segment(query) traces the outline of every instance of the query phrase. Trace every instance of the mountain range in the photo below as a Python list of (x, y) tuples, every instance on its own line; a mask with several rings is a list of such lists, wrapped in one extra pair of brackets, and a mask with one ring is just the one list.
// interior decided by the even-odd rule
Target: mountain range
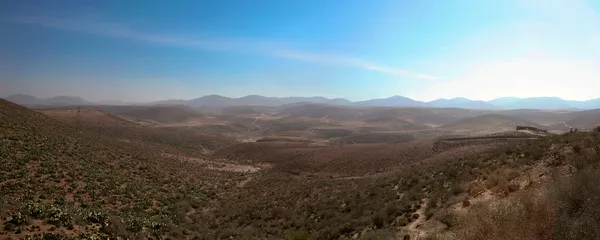
[(388, 98), (376, 99), (355, 102), (340, 98), (331, 99), (323, 97), (268, 97), (257, 95), (250, 95), (238, 98), (234, 98), (217, 95), (210, 95), (188, 100), (175, 99), (143, 103), (129, 103), (117, 101), (106, 101), (94, 102), (88, 101), (80, 97), (66, 96), (59, 96), (45, 99), (37, 98), (33, 96), (21, 94), (5, 97), (5, 99), (22, 105), (33, 106), (57, 106), (80, 105), (185, 105), (195, 107), (226, 107), (246, 105), (277, 106), (301, 103), (311, 103), (350, 106), (384, 106), (417, 107), (459, 108), (474, 109), (595, 109), (600, 108), (600, 98), (584, 101), (565, 100), (557, 97), (539, 97), (527, 98), (505, 97), (488, 101), (472, 100), (465, 98), (439, 99), (428, 102), (418, 101), (402, 96), (393, 96)]

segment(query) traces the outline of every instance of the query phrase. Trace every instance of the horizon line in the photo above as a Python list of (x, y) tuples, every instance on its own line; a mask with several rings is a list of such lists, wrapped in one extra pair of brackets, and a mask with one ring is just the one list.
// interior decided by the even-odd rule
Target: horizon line
[(93, 100), (91, 101), (82, 96), (64, 95), (57, 95), (50, 97), (40, 97), (28, 94), (18, 93), (4, 96), (0, 98), (5, 99), (19, 95), (31, 97), (41, 100), (46, 100), (59, 97), (67, 97), (80, 98), (87, 102), (93, 103), (98, 102), (108, 102), (139, 103), (150, 103), (168, 101), (189, 101), (205, 97), (215, 96), (218, 97), (223, 97), (233, 99), (238, 99), (253, 96), (269, 98), (324, 98), (328, 100), (345, 100), (354, 103), (372, 100), (387, 99), (395, 97), (400, 97), (409, 99), (417, 102), (428, 103), (439, 100), (466, 99), (470, 101), (481, 101), (487, 103), (498, 99), (507, 98), (515, 98), (519, 100), (538, 98), (557, 98), (564, 101), (568, 101), (583, 102), (600, 99), (600, 97), (592, 98), (585, 100), (572, 100), (554, 96), (519, 97), (509, 96), (496, 97), (490, 100), (485, 100), (473, 99), (465, 97), (437, 98), (433, 100), (425, 101), (400, 95), (394, 95), (387, 97), (382, 97), (370, 98), (362, 100), (350, 100), (344, 97), (329, 97), (314, 95), (316, 96), (292, 96), (276, 97), (257, 94), (250, 94), (238, 97), (230, 96), (219, 94), (209, 94), (187, 99), (183, 98), (172, 98), (147, 101), (140, 101), (118, 100), (113, 99), (97, 100)]

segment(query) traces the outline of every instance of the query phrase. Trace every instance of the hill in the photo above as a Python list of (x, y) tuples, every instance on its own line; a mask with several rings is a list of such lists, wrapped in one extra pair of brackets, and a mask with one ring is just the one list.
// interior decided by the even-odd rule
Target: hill
[(348, 107), (331, 105), (311, 104), (293, 104), (295, 105), (285, 106), (280, 109), (279, 113), (288, 115), (294, 117), (322, 118), (325, 118), (337, 120), (342, 120), (346, 121), (358, 119), (363, 116), (361, 109)]
[(440, 127), (439, 129), (450, 131), (475, 131), (498, 132), (513, 130), (518, 126), (530, 126), (535, 127), (541, 129), (545, 129), (544, 127), (538, 124), (514, 117), (509, 116), (500, 114), (487, 114), (479, 116), (462, 119), (457, 121)]
[(471, 110), (456, 108), (376, 108), (366, 113), (368, 119), (383, 117), (388, 118), (399, 118), (416, 124), (432, 126), (439, 126), (451, 123), (464, 118), (473, 117), (489, 113), (492, 111), (478, 110)]
[(556, 97), (535, 97), (533, 98), (529, 98), (519, 99), (515, 101), (509, 101), (505, 104), (499, 106), (507, 109), (567, 109), (576, 108), (573, 103), (573, 101), (569, 101)]
[[(93, 126), (76, 132), (67, 121), (63, 122), (0, 99), (0, 238), (13, 239), (37, 236), (42, 239), (150, 239), (383, 239), (402, 238), (419, 239), (441, 235), (441, 239), (481, 239), (482, 234), (501, 236), (507, 232), (519, 239), (541, 239), (528, 237), (529, 229), (543, 228), (545, 233), (558, 234), (571, 229), (577, 234), (590, 233), (577, 230), (582, 224), (590, 229), (597, 221), (585, 212), (597, 209), (598, 182), (593, 180), (597, 174), (598, 136), (589, 132), (537, 135), (514, 131), (491, 135), (483, 138), (432, 140), (411, 140), (411, 136), (398, 134), (354, 134), (346, 130), (334, 133), (346, 144), (336, 145), (334, 141), (315, 142), (290, 135), (281, 135), (253, 143), (231, 143), (222, 136), (209, 136), (194, 128), (127, 126), (105, 128), (100, 134)], [(405, 117), (441, 115), (458, 118), (466, 124), (516, 122), (521, 126), (524, 121), (508, 116), (464, 109), (429, 109), (425, 113), (418, 108), (394, 109), (371, 109), (339, 107), (364, 113), (357, 115)], [(293, 128), (303, 119), (283, 118), (282, 127)], [(508, 201), (511, 208), (498, 212), (487, 206)], [(536, 215), (556, 202), (564, 205), (548, 215)], [(553, 185), (555, 180), (560, 189), (533, 194), (533, 190)], [(542, 204), (534, 205), (519, 201), (521, 195), (526, 199), (539, 199)], [(554, 229), (556, 219), (561, 221), (559, 230)], [(561, 193), (560, 198), (544, 193)], [(578, 180), (572, 184), (561, 181)], [(586, 175), (587, 167), (594, 171)], [(376, 143), (389, 140), (395, 143)]]
[(17, 95), (12, 95), (5, 98), (7, 100), (21, 105), (30, 106), (42, 106), (46, 105), (51, 106), (62, 106), (83, 105), (88, 105), (92, 104), (92, 103), (80, 97), (66, 96), (58, 96), (46, 99), (40, 99), (29, 95), (19, 94), (15, 94)]
[(278, 106), (295, 103), (311, 103), (325, 104), (348, 105), (352, 103), (345, 99), (338, 98), (334, 99), (330, 99), (322, 97), (268, 97), (257, 95), (250, 95), (238, 98), (234, 98), (217, 95), (208, 95), (199, 98), (188, 100), (170, 100), (154, 102), (150, 104), (183, 104), (199, 108), (206, 107), (220, 107), (243, 106), (247, 105), (270, 106)]
[(497, 98), (486, 102), (495, 106), (502, 107), (507, 106), (515, 103), (522, 99), (515, 97), (500, 97), (502, 98)]
[(414, 121), (407, 120), (400, 117), (388, 116), (380, 116), (376, 117), (366, 118), (363, 122), (362, 127), (367, 127), (378, 128), (383, 130), (396, 131), (403, 131), (422, 130), (431, 129), (431, 127), (429, 126), (413, 122)]
[(479, 109), (491, 109), (498, 108), (498, 107), (492, 104), (482, 101), (476, 100), (472, 100), (465, 98), (453, 98), (451, 99), (440, 99), (429, 102), (427, 102), (427, 105), (434, 107), (453, 108), (458, 108)]
[(276, 109), (275, 107), (263, 106), (233, 106), (231, 107), (226, 107), (221, 109), (221, 114), (226, 115), (253, 115), (265, 113), (275, 111)]
[(22, 105), (39, 105), (44, 103), (44, 100), (28, 95), (22, 94), (18, 94), (14, 95), (8, 96), (4, 99), (11, 102)]
[(352, 105), (363, 106), (403, 106), (407, 107), (422, 106), (427, 106), (427, 104), (423, 102), (413, 100), (413, 99), (408, 98), (400, 96), (392, 96), (394, 97), (379, 99), (374, 99), (363, 101), (356, 102)]
[(572, 118), (566, 121), (566, 125), (572, 128), (575, 128), (591, 130), (597, 126), (600, 126), (600, 109), (596, 109), (594, 110), (590, 110), (578, 112), (574, 112), (568, 115), (572, 116)]
[(47, 99), (45, 99), (44, 104), (46, 104), (56, 106), (62, 106), (81, 105), (88, 105), (92, 103), (80, 97), (68, 96), (58, 96)]
[(504, 98), (500, 98), (488, 101), (488, 103), (507, 109), (591, 109), (600, 108), (600, 98), (592, 99), (583, 101), (567, 100), (562, 99), (557, 97), (544, 97), (522, 98), (506, 97)]
[(567, 121), (573, 118), (573, 114), (578, 111), (560, 110), (555, 110), (533, 109), (516, 109), (512, 110), (505, 110), (500, 112), (501, 114), (514, 117), (528, 121), (543, 125), (551, 125), (562, 122)]
[(593, 99), (585, 101), (576, 101), (572, 103), (573, 106), (580, 109), (596, 109), (600, 108), (600, 98), (597, 98)]
[(237, 173), (215, 174), (201, 165), (183, 161), (165, 161), (160, 150), (173, 151), (167, 146), (137, 143), (124, 141), (76, 132), (70, 127), (44, 115), (0, 99), (0, 197), (0, 223), (3, 227), (2, 238), (19, 238), (38, 233), (45, 234), (46, 239), (57, 236), (93, 238), (113, 236), (145, 238), (170, 235), (179, 234), (184, 225), (176, 219), (185, 219), (186, 213), (203, 206), (219, 192), (228, 188), (225, 179), (236, 179)]
[(133, 125), (134, 123), (120, 117), (95, 109), (87, 108), (83, 108), (79, 109), (79, 114), (77, 109), (69, 108), (60, 108), (58, 109), (41, 109), (36, 111), (43, 113), (48, 116), (64, 122), (74, 123), (78, 121), (82, 124), (87, 125), (121, 125), (128, 124)]
[(109, 113), (130, 118), (131, 121), (148, 120), (159, 123), (168, 123), (181, 122), (197, 118), (201, 118), (205, 116), (197, 110), (191, 107), (183, 105), (156, 105), (152, 106), (99, 106), (98, 108)]

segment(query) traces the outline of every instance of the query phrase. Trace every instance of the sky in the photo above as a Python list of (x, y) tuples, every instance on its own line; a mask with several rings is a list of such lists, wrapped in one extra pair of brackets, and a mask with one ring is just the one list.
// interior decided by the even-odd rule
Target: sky
[(530, 97), (553, 96), (571, 100), (600, 98), (600, 2), (577, 0), (349, 0), (276, 0), (234, 1), (230, 0), (120, 1), (82, 1), (76, 0), (0, 1), (0, 97), (18, 93), (42, 97), (65, 95), (82, 97), (89, 100), (151, 101), (169, 99), (190, 99), (212, 94), (236, 97), (255, 94), (274, 97), (295, 96), (319, 96), (361, 100), (399, 95), (423, 101), (445, 98), (462, 97), (479, 100), (489, 100), (500, 97)]

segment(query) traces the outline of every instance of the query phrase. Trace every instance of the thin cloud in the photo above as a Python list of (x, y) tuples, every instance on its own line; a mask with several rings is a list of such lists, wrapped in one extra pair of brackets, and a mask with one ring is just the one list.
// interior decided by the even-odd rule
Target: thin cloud
[(314, 54), (290, 50), (277, 50), (272, 53), (278, 57), (321, 63), (333, 65), (354, 67), (361, 68), (373, 71), (380, 72), (397, 76), (428, 80), (435, 80), (439, 78), (426, 74), (416, 73), (406, 70), (383, 65), (382, 65), (367, 61), (353, 58), (325, 55)]
[(250, 40), (228, 39), (194, 39), (182, 37), (149, 34), (136, 31), (118, 24), (114, 24), (103, 22), (96, 22), (47, 18), (22, 18), (11, 21), (16, 23), (32, 25), (56, 29), (83, 33), (109, 37), (122, 38), (157, 44), (216, 51), (254, 52), (280, 58), (291, 59), (324, 64), (359, 68), (367, 70), (379, 72), (396, 76), (425, 80), (434, 80), (439, 78), (427, 74), (417, 73), (407, 70), (388, 66), (354, 58), (327, 55), (304, 52), (279, 48), (274, 44)]
[(142, 33), (118, 24), (103, 22), (80, 21), (49, 18), (20, 18), (12, 21), (16, 23), (26, 24), (61, 30), (76, 32), (108, 37), (122, 38), (157, 44), (193, 48), (199, 48), (209, 50), (221, 51), (226, 50), (233, 50), (239, 43), (227, 39), (209, 40), (202, 40), (179, 37)]

